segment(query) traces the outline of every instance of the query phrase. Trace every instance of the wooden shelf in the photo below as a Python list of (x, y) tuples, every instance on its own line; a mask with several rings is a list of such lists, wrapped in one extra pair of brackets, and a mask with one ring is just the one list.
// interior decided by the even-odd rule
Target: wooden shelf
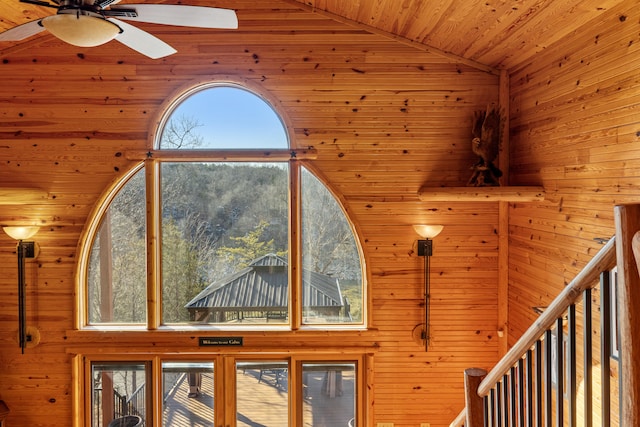
[(544, 188), (536, 186), (477, 187), (431, 187), (425, 186), (420, 189), (418, 193), (419, 199), (423, 201), (440, 202), (491, 202), (496, 201), (519, 202), (534, 202), (544, 200), (545, 196)]

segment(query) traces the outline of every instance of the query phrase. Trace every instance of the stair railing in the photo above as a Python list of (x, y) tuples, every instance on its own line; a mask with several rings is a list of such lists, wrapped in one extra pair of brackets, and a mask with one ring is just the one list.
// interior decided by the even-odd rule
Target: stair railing
[[(640, 301), (640, 280), (638, 276), (640, 260), (634, 261), (632, 246), (640, 254), (640, 205), (615, 206), (616, 233), (573, 280), (564, 289), (489, 373), (476, 367), (465, 371), (465, 407), (449, 427), (508, 426), (592, 426), (593, 382), (593, 348), (592, 289), (596, 287), (600, 277), (600, 317), (595, 324), (600, 323), (600, 398), (598, 402), (601, 416), (600, 425), (608, 427), (613, 423), (617, 425), (632, 425), (640, 419), (640, 404), (637, 399), (640, 395), (640, 362), (637, 357), (640, 350), (640, 327), (634, 315), (634, 301)], [(618, 302), (620, 349), (619, 388), (615, 395), (620, 398), (618, 413), (621, 419), (617, 419), (616, 411), (611, 411), (610, 390), (611, 318), (610, 289), (611, 283), (609, 271), (617, 265), (620, 272), (618, 276)], [(583, 348), (581, 387), (583, 401), (577, 402), (577, 324), (576, 305), (581, 299), (583, 304), (582, 339)], [(578, 403), (583, 403), (583, 410), (578, 414)]]

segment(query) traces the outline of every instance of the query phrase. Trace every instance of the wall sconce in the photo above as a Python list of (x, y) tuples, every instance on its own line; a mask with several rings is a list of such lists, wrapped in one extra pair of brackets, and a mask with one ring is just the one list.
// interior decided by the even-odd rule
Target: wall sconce
[(430, 258), (433, 253), (433, 244), (432, 239), (438, 235), (443, 230), (443, 225), (428, 225), (422, 224), (413, 226), (417, 234), (421, 236), (424, 240), (418, 240), (418, 256), (423, 256), (425, 260), (424, 265), (425, 286), (424, 289), (424, 326), (421, 337), (424, 341), (425, 349), (427, 352), (430, 338), (429, 323), (429, 318), (430, 312), (429, 308), (430, 294)]
[(31, 341), (32, 337), (27, 334), (26, 319), (26, 300), (25, 277), (25, 258), (36, 258), (36, 243), (32, 241), (23, 241), (35, 235), (40, 227), (30, 226), (32, 227), (3, 227), (4, 232), (11, 237), (19, 242), (17, 243), (18, 271), (18, 296), (19, 318), (19, 341), (22, 353), (24, 354), (24, 350), (28, 341)]

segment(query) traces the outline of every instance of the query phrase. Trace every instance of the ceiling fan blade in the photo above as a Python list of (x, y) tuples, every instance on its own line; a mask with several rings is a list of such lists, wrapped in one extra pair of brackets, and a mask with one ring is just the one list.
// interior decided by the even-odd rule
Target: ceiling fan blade
[(0, 34), (0, 41), (19, 41), (27, 38), (31, 36), (40, 33), (46, 29), (40, 25), (40, 20), (35, 20), (18, 26), (10, 29), (1, 33)]
[(99, 9), (103, 9), (107, 7), (115, 4), (120, 2), (120, 0), (95, 0), (94, 2), (94, 6), (98, 7)]
[(143, 30), (114, 18), (107, 18), (120, 27), (123, 31), (114, 39), (136, 51), (153, 59), (157, 59), (163, 57), (176, 53), (175, 49), (163, 41)]
[[(236, 14), (234, 10), (209, 7), (180, 5), (144, 4), (127, 4), (125, 9), (135, 9), (137, 16), (118, 16), (123, 19), (157, 24), (192, 27), (207, 28), (211, 28), (234, 29), (238, 28), (238, 22)], [(118, 13), (118, 8), (114, 7), (105, 11), (105, 16), (110, 16), (110, 12)]]
[[(32, 4), (40, 6), (54, 8), (58, 8), (57, 4), (53, 4), (45, 1), (39, 0), (20, 0), (21, 3), (25, 3)], [(56, 2), (54, 3), (58, 3), (58, 2), (54, 0)]]

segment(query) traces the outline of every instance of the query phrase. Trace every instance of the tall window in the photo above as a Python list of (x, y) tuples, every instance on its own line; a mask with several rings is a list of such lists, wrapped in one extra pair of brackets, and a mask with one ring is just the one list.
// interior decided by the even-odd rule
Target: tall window
[(85, 280), (83, 307), (83, 325), (113, 325), (158, 328), (164, 326), (260, 327), (265, 325), (295, 329), (309, 325), (328, 327), (361, 327), (365, 324), (363, 275), (358, 246), (351, 227), (337, 199), (312, 170), (312, 150), (298, 150), (290, 144), (282, 120), (262, 97), (236, 85), (204, 85), (184, 94), (167, 113), (161, 122), (156, 146), (108, 197), (88, 236), (90, 244), (82, 276)]
[[(365, 358), (363, 351), (325, 351), (318, 355), (311, 345), (306, 348), (288, 348), (288, 335), (302, 336), (297, 331), (307, 328), (313, 337), (318, 329), (360, 329), (366, 326), (364, 284), (358, 242), (338, 200), (313, 170), (313, 148), (300, 149), (289, 142), (285, 124), (266, 100), (238, 85), (210, 85), (194, 88), (175, 102), (160, 122), (154, 148), (145, 153), (125, 153), (141, 160), (105, 196), (88, 226), (79, 262), (80, 326), (91, 337), (94, 329), (117, 330), (112, 340), (120, 340), (120, 331), (132, 330), (140, 348), (112, 353), (83, 354), (78, 357), (78, 384), (83, 384), (82, 425), (106, 427), (117, 421), (134, 425), (178, 425), (297, 426), (356, 425), (356, 418), (364, 420)], [(275, 333), (281, 343), (278, 350), (263, 354), (241, 346), (205, 350), (176, 346), (166, 350), (149, 344), (160, 335), (171, 338), (182, 329), (201, 333), (200, 340), (230, 344), (243, 336), (234, 330), (253, 329), (246, 335)]]

